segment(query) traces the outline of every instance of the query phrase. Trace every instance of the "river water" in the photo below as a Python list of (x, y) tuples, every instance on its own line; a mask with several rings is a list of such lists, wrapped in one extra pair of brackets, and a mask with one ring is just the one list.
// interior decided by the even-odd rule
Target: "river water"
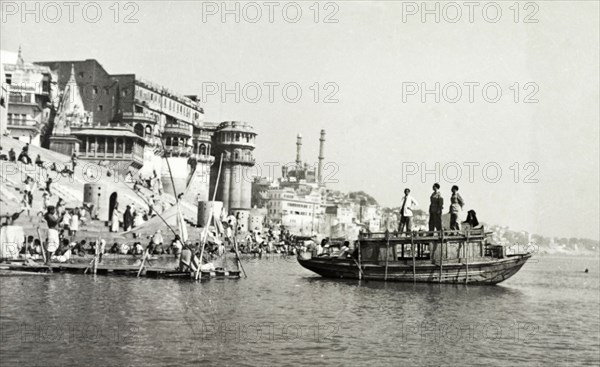
[(497, 286), (463, 286), (325, 280), (300, 267), (293, 258), (268, 257), (243, 262), (249, 278), (236, 280), (211, 280), (198, 284), (188, 280), (154, 279), (63, 274), (0, 277), (0, 360), (3, 366), (148, 366), (223, 365), (227, 366), (290, 365), (375, 366), (440, 366), (571, 366), (600, 364), (599, 258), (577, 258), (535, 257), (512, 278)]

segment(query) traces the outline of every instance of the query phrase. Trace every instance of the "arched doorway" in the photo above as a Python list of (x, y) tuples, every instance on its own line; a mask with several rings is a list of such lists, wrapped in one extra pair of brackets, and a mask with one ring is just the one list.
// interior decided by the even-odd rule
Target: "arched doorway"
[(117, 192), (113, 192), (110, 196), (109, 201), (109, 218), (108, 216), (109, 223), (112, 219), (112, 217), (114, 209), (117, 207), (118, 203), (118, 196)]
[(141, 137), (144, 137), (144, 126), (138, 123), (138, 124), (135, 125), (134, 129), (134, 133)]

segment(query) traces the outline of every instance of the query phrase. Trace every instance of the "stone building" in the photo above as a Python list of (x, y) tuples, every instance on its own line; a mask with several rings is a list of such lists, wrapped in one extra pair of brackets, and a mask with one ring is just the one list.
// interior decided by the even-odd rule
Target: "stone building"
[[(225, 209), (231, 214), (235, 214), (240, 222), (247, 224), (252, 200), (252, 181), (254, 180), (252, 168), (255, 164), (253, 153), (255, 147), (257, 134), (249, 123), (236, 121), (227, 121), (219, 124), (213, 136), (215, 163), (217, 168), (222, 155), (223, 163), (217, 189), (217, 200), (222, 201)], [(218, 169), (212, 169), (211, 174), (211, 181), (216, 184), (218, 173)]]
[(55, 89), (54, 85), (56, 78), (48, 67), (31, 63), (25, 62), (22, 56), (21, 47), (17, 54), (2, 51), (3, 75), (3, 83), (7, 84), (8, 101), (6, 121), (6, 129), (11, 137), (36, 146), (40, 146), (50, 120), (53, 107)]
[(225, 210), (237, 215), (243, 226), (247, 227), (252, 194), (251, 186), (256, 134), (250, 123), (233, 121), (218, 123), (204, 121), (204, 111), (196, 96), (184, 96), (133, 74), (109, 74), (96, 59), (75, 61), (50, 61), (38, 62), (39, 67), (53, 72), (56, 77), (58, 88), (61, 92), (49, 148), (69, 155), (76, 151), (80, 160), (111, 164), (123, 173), (131, 167), (139, 170), (140, 176), (147, 178), (155, 173), (160, 175), (164, 193), (176, 195), (183, 194), (185, 201), (194, 204), (210, 200), (216, 184), (217, 169), (222, 155), (223, 162), (216, 200), (222, 201)]
[(268, 215), (271, 224), (276, 225), (283, 225), (293, 234), (299, 234), (306, 235), (320, 231), (320, 223), (324, 216), (324, 211), (321, 201), (322, 197), (320, 192), (316, 190), (306, 195), (300, 194), (291, 188), (287, 188), (275, 189), (269, 190)]

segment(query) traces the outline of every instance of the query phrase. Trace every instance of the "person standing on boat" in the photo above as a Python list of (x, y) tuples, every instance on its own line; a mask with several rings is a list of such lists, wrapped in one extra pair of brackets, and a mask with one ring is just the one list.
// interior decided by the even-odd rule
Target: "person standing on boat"
[(430, 197), (429, 218), (429, 230), (432, 231), (436, 230), (441, 231), (442, 229), (442, 222), (443, 202), (443, 198), (439, 190), (440, 186), (438, 182), (433, 185), (433, 192)]
[(413, 213), (412, 211), (414, 207), (418, 206), (418, 202), (410, 195), (410, 188), (405, 188), (404, 192), (405, 196), (403, 198), (402, 204), (400, 212), (400, 221), (399, 232), (402, 233), (404, 232), (405, 227), (408, 234), (412, 232), (412, 223)]
[(449, 214), (450, 212), (450, 230), (460, 230), (460, 224), (458, 220), (458, 216), (464, 205), (464, 201), (458, 192), (459, 190), (458, 186), (454, 185), (451, 189), (452, 193), (450, 200), (451, 204)]

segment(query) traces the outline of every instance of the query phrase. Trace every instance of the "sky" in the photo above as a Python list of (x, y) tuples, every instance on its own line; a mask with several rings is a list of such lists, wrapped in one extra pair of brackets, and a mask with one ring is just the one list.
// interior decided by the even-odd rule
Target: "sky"
[(448, 202), (452, 185), (457, 184), (468, 209), (477, 210), (479, 220), (548, 236), (599, 238), (600, 227), (599, 162), (599, 3), (594, 1), (558, 2), (540, 1), (514, 6), (513, 2), (477, 2), (474, 8), (431, 1), (424, 10), (421, 2), (342, 1), (338, 2), (281, 2), (274, 6), (267, 2), (202, 2), (198, 1), (106, 3), (88, 4), (78, 1), (69, 20), (69, 9), (59, 3), (60, 11), (44, 3), (27, 3), (32, 13), (26, 14), (20, 2), (2, 1), (1, 49), (15, 52), (21, 44), (25, 61), (97, 59), (110, 74), (134, 73), (183, 94), (201, 95), (207, 121), (243, 120), (253, 124), (258, 134), (256, 151), (257, 173), (267, 176), (271, 166), (295, 161), (296, 134), (303, 134), (302, 159), (313, 165), (317, 162), (320, 129), (326, 129), (325, 161), (328, 187), (345, 191), (365, 190), (385, 206), (399, 206), (403, 189), (408, 186), (422, 209), (427, 210), (432, 183), (439, 182), (444, 196)]

